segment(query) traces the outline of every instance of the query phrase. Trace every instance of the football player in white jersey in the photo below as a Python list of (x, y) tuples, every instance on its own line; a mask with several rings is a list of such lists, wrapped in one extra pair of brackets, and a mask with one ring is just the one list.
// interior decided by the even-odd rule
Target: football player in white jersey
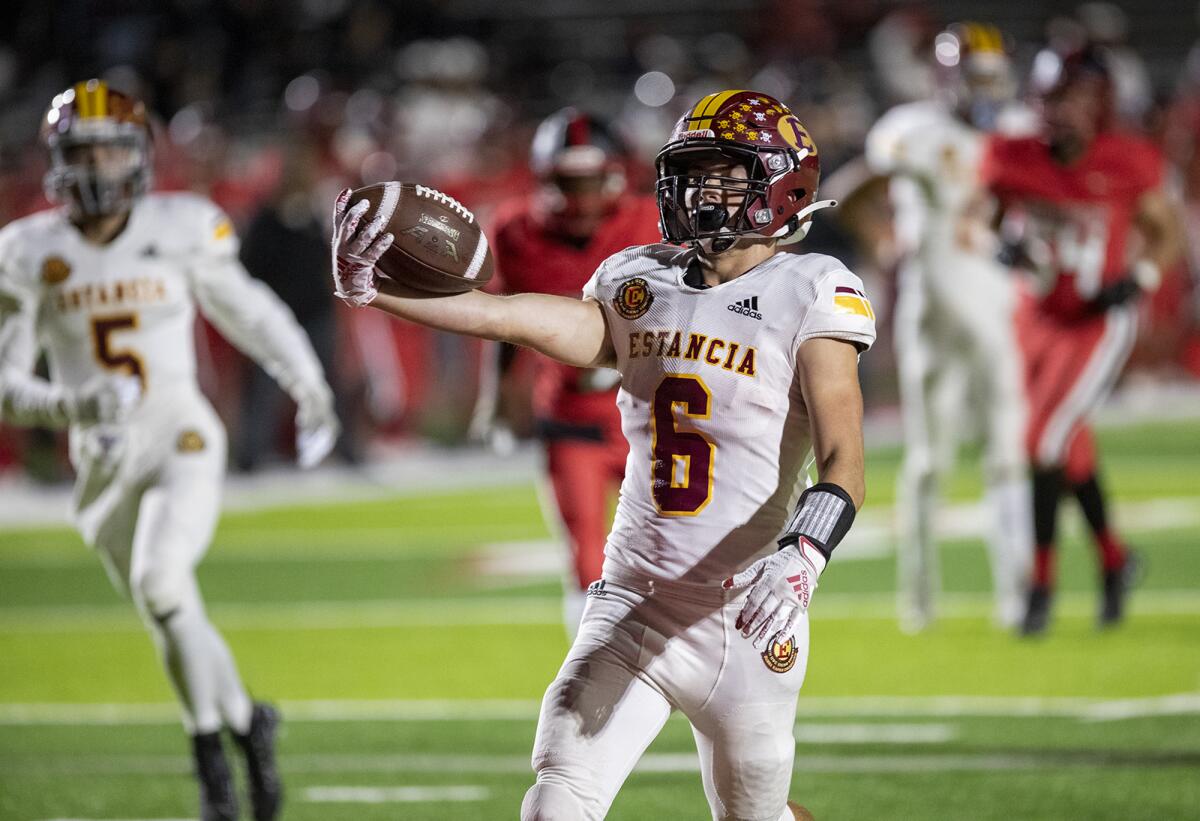
[[(533, 757), (536, 781), (524, 798), (522, 819), (602, 819), (630, 771), (674, 709), (686, 715), (694, 728), (706, 794), (714, 818), (771, 821), (809, 817), (787, 801), (794, 754), (793, 724), (808, 651), (807, 608), (831, 553), (847, 531), (865, 494), (858, 355), (874, 342), (874, 316), (859, 279), (832, 257), (784, 252), (779, 245), (804, 237), (814, 210), (833, 203), (816, 201), (819, 166), (816, 146), (790, 109), (765, 94), (733, 90), (706, 96), (681, 119), (657, 159), (658, 197), (666, 244), (631, 247), (605, 260), (584, 288), (582, 300), (536, 293), (498, 297), (475, 291), (437, 299), (375, 276), (374, 264), (392, 241), (381, 216), (364, 223), (366, 204), (343, 191), (335, 207), (335, 286), (339, 297), (442, 329), (524, 345), (576, 367), (615, 367), (622, 375), (618, 403), (630, 452), (601, 579), (593, 584), (577, 638), (542, 704)], [(820, 482), (805, 491), (800, 478), (812, 452)]]
[[(161, 650), (193, 744), (204, 821), (232, 821), (238, 817), (236, 794), (219, 733), (228, 729), (245, 755), (256, 821), (277, 818), (282, 794), (274, 759), (275, 710), (249, 699), (226, 643), (208, 619), (194, 573), (215, 529), (226, 456), (225, 430), (197, 385), (193, 335), (196, 306), (231, 340), (277, 378), (298, 403), (298, 450), (302, 464), (316, 464), (328, 451), (338, 430), (329, 388), (305, 334), (273, 292), (248, 276), (237, 259), (237, 242), (228, 219), (209, 200), (190, 194), (146, 193), (150, 176), (150, 132), (142, 103), (93, 79), (56, 95), (41, 125), (51, 164), (46, 179), (47, 194), (59, 206), (16, 221), (0, 230), (0, 410), (6, 420), (20, 424), (70, 428), (70, 457), (77, 473), (73, 517), (86, 542), (97, 550), (115, 586), (131, 595)], [(33, 375), (39, 350), (49, 359), (49, 381)]]
[(873, 127), (866, 140), (866, 162), (876, 174), (889, 176), (897, 243), (902, 254), (895, 319), (895, 336), (904, 424), (905, 456), (898, 484), (899, 543), (898, 547), (899, 609), (902, 627), (917, 632), (935, 619), (935, 597), (940, 584), (934, 519), (939, 482), (953, 462), (957, 438), (965, 433), (962, 420), (976, 421), (986, 446), (985, 491), (992, 518), (988, 542), (994, 589), (994, 620), (1002, 627), (1012, 627), (1021, 616), (1032, 555), (1031, 516), (1024, 445), (1025, 407), (1020, 356), (1012, 317), (1016, 306), (1015, 278), (997, 262), (987, 199), (978, 175), (986, 132), (1002, 117), (1012, 118), (1013, 77), (999, 32), (988, 24), (954, 24), (935, 38), (934, 51), (942, 92), (938, 99), (900, 105), (888, 111)]

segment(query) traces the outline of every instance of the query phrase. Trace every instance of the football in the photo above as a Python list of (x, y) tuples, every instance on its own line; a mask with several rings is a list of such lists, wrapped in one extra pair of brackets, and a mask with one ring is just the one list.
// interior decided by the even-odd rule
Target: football
[(493, 276), (494, 262), (487, 240), (473, 214), (454, 198), (424, 185), (392, 181), (363, 187), (353, 192), (348, 206), (365, 199), (372, 203), (360, 224), (365, 225), (381, 214), (386, 222), (386, 231), (394, 235), (394, 242), (377, 263), (377, 272), (396, 282), (426, 292), (440, 294), (455, 294), (482, 287)]

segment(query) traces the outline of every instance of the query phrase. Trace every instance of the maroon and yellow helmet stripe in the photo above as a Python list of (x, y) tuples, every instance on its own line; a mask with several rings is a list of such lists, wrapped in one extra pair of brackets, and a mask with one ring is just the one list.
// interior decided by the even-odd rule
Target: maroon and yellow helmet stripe
[(109, 90), (108, 85), (104, 80), (93, 79), (76, 83), (73, 87), (75, 107), (81, 119), (101, 118), (110, 116), (109, 105)]
[(720, 110), (722, 105), (733, 96), (745, 92), (739, 88), (732, 90), (727, 90), (710, 94), (701, 99), (686, 118), (689, 130), (702, 130), (711, 128), (713, 116)]

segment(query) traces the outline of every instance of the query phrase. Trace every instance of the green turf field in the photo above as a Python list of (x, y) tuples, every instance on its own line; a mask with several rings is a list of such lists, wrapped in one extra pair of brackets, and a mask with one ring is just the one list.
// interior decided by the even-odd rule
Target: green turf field
[[(892, 618), (893, 564), (886, 539), (898, 452), (874, 450), (868, 469), (869, 500), (850, 546), (824, 576), (812, 610), (812, 648), (796, 729), (798, 743), (793, 792), (822, 821), (858, 819), (1197, 819), (1200, 811), (1200, 424), (1174, 423), (1106, 431), (1101, 436), (1118, 523), (1150, 564), (1127, 625), (1105, 634), (1093, 630), (1095, 562), (1070, 510), (1062, 556), (1062, 594), (1051, 637), (1024, 643), (990, 628), (987, 565), (979, 538), (958, 531), (943, 546), (944, 618), (926, 635), (903, 636)], [(528, 762), (538, 700), (567, 647), (560, 625), (554, 559), (532, 487), (518, 487), (227, 515), (200, 574), (212, 615), (230, 641), (253, 691), (282, 703), (288, 721), (281, 751), (290, 794), (287, 819), (510, 819), (532, 778)], [(68, 529), (0, 530), (0, 820), (195, 818), (195, 797), (182, 736), (150, 642), (127, 604), (113, 593), (99, 565)], [(617, 799), (611, 819), (708, 818), (687, 723), (673, 719)], [(979, 492), (978, 477), (967, 463), (947, 489), (960, 509)]]

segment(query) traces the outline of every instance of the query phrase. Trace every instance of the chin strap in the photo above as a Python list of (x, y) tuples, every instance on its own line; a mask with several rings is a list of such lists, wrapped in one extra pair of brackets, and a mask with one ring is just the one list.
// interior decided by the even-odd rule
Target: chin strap
[(796, 214), (795, 219), (801, 222), (800, 227), (788, 236), (779, 239), (779, 244), (783, 245), (795, 243), (805, 238), (812, 224), (811, 219), (806, 220), (813, 212), (823, 209), (838, 206), (838, 200), (824, 200), (814, 201)]

